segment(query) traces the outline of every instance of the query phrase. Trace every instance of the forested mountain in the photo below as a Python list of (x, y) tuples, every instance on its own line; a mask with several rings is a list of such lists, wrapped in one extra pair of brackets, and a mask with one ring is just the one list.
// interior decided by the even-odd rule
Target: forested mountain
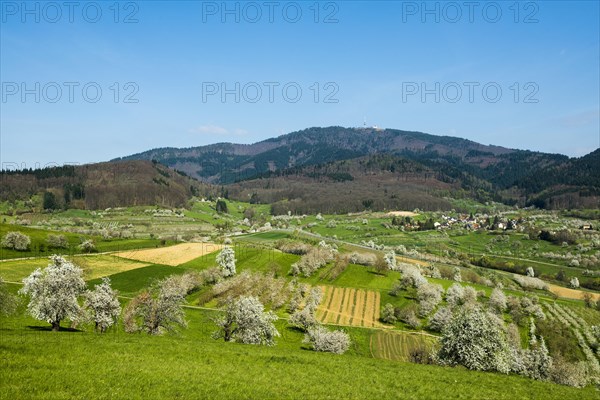
[(224, 143), (183, 149), (167, 148), (156, 149), (123, 158), (155, 160), (184, 172), (193, 177), (210, 182), (224, 184), (255, 177), (263, 173), (297, 166), (314, 165), (373, 154), (407, 151), (418, 153), (435, 153), (445, 157), (470, 157), (470, 162), (477, 164), (486, 163), (490, 157), (513, 152), (513, 150), (495, 146), (486, 146), (465, 139), (389, 129), (384, 130), (330, 127), (326, 128), (311, 128), (248, 145)]
[(366, 209), (377, 210), (416, 209), (430, 210), (451, 209), (451, 203), (443, 199), (444, 196), (469, 196), (461, 188), (461, 182), (441, 172), (414, 161), (391, 155), (375, 155), (346, 160), (338, 161), (312, 166), (296, 167), (263, 174), (260, 178), (242, 181), (225, 187), (230, 198), (248, 201), (252, 203), (270, 203), (274, 214), (295, 213), (342, 213), (362, 211)]
[(34, 194), (43, 194), (54, 207), (78, 207), (91, 209), (142, 204), (146, 205), (183, 206), (191, 196), (207, 196), (226, 195), (241, 200), (273, 204), (274, 211), (321, 212), (345, 212), (372, 209), (446, 209), (452, 207), (445, 197), (472, 198), (482, 202), (493, 200), (509, 204), (530, 205), (547, 208), (600, 208), (600, 149), (580, 158), (482, 145), (465, 139), (389, 129), (367, 129), (331, 127), (307, 129), (248, 145), (224, 143), (184, 149), (168, 148), (157, 149), (105, 163), (31, 170), (1, 172), (0, 200), (28, 199)]
[(213, 191), (212, 186), (190, 178), (179, 172), (155, 162), (145, 161), (122, 161), (73, 166), (54, 167), (35, 170), (5, 171), (0, 172), (0, 201), (11, 200), (27, 200), (38, 193), (43, 196), (43, 208), (70, 208), (103, 209), (109, 207), (143, 205), (157, 205), (175, 207), (185, 206), (192, 195), (209, 195)]
[[(230, 192), (237, 193), (240, 187), (254, 186), (254, 183), (245, 185), (241, 182), (263, 177), (272, 172), (280, 172), (284, 175), (303, 175), (303, 166), (321, 166), (333, 162), (383, 154), (392, 155), (416, 162), (444, 181), (450, 180), (466, 194), (481, 201), (490, 200), (502, 201), (509, 204), (532, 205), (551, 208), (598, 207), (600, 197), (600, 184), (597, 172), (600, 168), (598, 150), (580, 159), (572, 159), (563, 155), (511, 149), (490, 145), (483, 145), (466, 139), (390, 129), (328, 127), (324, 128), (311, 128), (248, 145), (224, 143), (183, 149), (169, 148), (156, 149), (123, 158), (154, 160), (187, 173), (191, 176), (207, 182), (225, 185), (239, 182)], [(276, 199), (282, 195), (268, 194), (263, 188), (260, 195), (265, 199)]]

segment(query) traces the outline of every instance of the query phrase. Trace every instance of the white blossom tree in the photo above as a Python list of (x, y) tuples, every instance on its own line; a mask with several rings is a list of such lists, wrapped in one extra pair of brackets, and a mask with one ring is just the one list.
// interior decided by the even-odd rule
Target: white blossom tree
[(230, 302), (225, 311), (225, 315), (216, 321), (219, 330), (213, 336), (216, 338), (224, 338), (225, 341), (234, 341), (247, 344), (275, 345), (274, 338), (280, 336), (273, 323), (279, 318), (271, 311), (265, 313), (263, 304), (256, 297), (250, 296), (243, 296), (235, 300)]
[(391, 290), (397, 293), (399, 290), (413, 287), (417, 288), (427, 283), (427, 280), (422, 275), (419, 268), (412, 265), (401, 264), (400, 269), (402, 276), (400, 282)]
[(453, 307), (459, 305), (463, 304), (464, 294), (464, 287), (457, 283), (455, 283), (447, 289), (446, 294), (446, 300), (449, 305)]
[(437, 305), (442, 301), (442, 295), (444, 291), (442, 285), (436, 284), (427, 283), (420, 286), (417, 290), (417, 297), (419, 304), (419, 315), (423, 317), (427, 315), (434, 310)]
[(441, 332), (445, 326), (449, 324), (453, 316), (452, 311), (449, 307), (441, 307), (432, 316), (429, 321), (429, 328), (434, 331)]
[(113, 290), (110, 282), (110, 278), (104, 277), (100, 285), (96, 285), (93, 291), (88, 291), (85, 296), (85, 300), (84, 307), (89, 310), (95, 324), (95, 329), (103, 333), (116, 322), (121, 312), (121, 307), (117, 297), (117, 291)]
[(541, 337), (538, 343), (526, 352), (524, 362), (525, 360), (525, 367), (524, 374), (529, 377), (538, 380), (546, 380), (549, 378), (553, 360), (550, 356), (543, 337)]
[(59, 331), (60, 323), (63, 319), (77, 320), (81, 315), (81, 308), (78, 302), (78, 296), (82, 294), (85, 289), (82, 269), (60, 256), (52, 255), (50, 264), (44, 269), (36, 269), (33, 273), (23, 280), (24, 285), (19, 292), (31, 297), (28, 306), (28, 311), (34, 318), (51, 323), (53, 331)]
[(236, 274), (236, 265), (235, 252), (233, 248), (227, 246), (217, 255), (216, 260), (217, 264), (221, 267), (224, 277), (228, 277), (232, 276)]
[(144, 332), (155, 335), (167, 332), (172, 332), (176, 331), (178, 327), (187, 327), (187, 323), (182, 306), (185, 300), (186, 291), (186, 287), (177, 285), (183, 281), (172, 277), (169, 277), (149, 289), (145, 290), (137, 296), (129, 303), (125, 309), (123, 319), (126, 332), (132, 333), (139, 332)]
[(592, 332), (597, 342), (600, 343), (600, 326), (595, 326), (597, 325), (593, 326), (592, 327)]
[(31, 239), (26, 235), (20, 232), (15, 231), (11, 231), (6, 234), (3, 238), (1, 242), (2, 247), (3, 247), (20, 251), (24, 251), (28, 249), (31, 243)]
[(388, 269), (392, 271), (396, 271), (398, 269), (397, 264), (396, 255), (394, 251), (392, 250), (384, 255), (384, 259), (387, 265)]
[(316, 318), (314, 310), (310, 307), (304, 307), (304, 308), (295, 312), (291, 315), (289, 320), (289, 324), (302, 330), (305, 331), (319, 324), (318, 320)]
[(496, 317), (479, 309), (463, 309), (456, 313), (450, 322), (442, 331), (441, 347), (438, 354), (438, 358), (442, 364), (457, 365), (462, 365), (469, 369), (475, 370), (496, 371), (508, 374), (510, 367), (510, 353), (505, 334)]
[(492, 292), (488, 303), (491, 309), (498, 313), (502, 313), (506, 310), (507, 306), (507, 300), (506, 296), (503, 291), (499, 288), (494, 288)]
[(296, 276), (301, 274), (306, 277), (309, 277), (319, 269), (323, 267), (337, 255), (337, 249), (327, 244), (323, 241), (321, 241), (318, 247), (313, 247), (304, 255), (301, 258), (298, 262), (292, 264), (290, 272), (292, 275)]
[(295, 311), (289, 319), (289, 324), (305, 331), (315, 326), (319, 323), (316, 317), (316, 310), (322, 299), (322, 290), (318, 287), (313, 287), (306, 299), (304, 309)]
[(347, 351), (351, 343), (349, 335), (345, 332), (340, 330), (330, 331), (322, 326), (318, 325), (308, 330), (308, 331), (303, 342), (311, 344), (315, 351), (325, 352), (329, 352), (337, 354), (342, 354)]
[(531, 277), (535, 277), (535, 273), (532, 267), (527, 267), (526, 270), (526, 276)]
[(569, 285), (572, 288), (579, 288), (580, 284), (578, 278), (576, 277), (574, 277), (570, 280)]
[(477, 303), (477, 301), (478, 293), (476, 289), (471, 286), (465, 286), (464, 289), (464, 293), (462, 301), (464, 305), (472, 305), (476, 303)]
[(456, 267), (455, 266), (454, 271), (453, 280), (457, 282), (462, 282), (462, 277), (460, 268)]

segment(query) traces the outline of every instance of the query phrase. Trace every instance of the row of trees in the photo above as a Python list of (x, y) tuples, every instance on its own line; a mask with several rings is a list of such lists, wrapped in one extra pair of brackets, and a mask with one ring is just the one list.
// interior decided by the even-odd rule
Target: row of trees
[[(23, 281), (24, 285), (18, 293), (29, 296), (28, 311), (34, 318), (50, 323), (53, 331), (59, 331), (61, 322), (68, 319), (75, 324), (93, 322), (97, 331), (102, 333), (115, 324), (122, 313), (124, 330), (129, 333), (145, 333), (154, 335), (172, 332), (187, 326), (183, 307), (186, 296), (208, 282), (213, 283), (220, 279), (230, 279), (235, 273), (235, 253), (231, 247), (225, 247), (217, 257), (219, 277), (214, 278), (215, 271), (187, 272), (181, 275), (172, 275), (144, 290), (131, 300), (122, 312), (117, 293), (111, 286), (110, 279), (106, 278), (92, 290), (86, 290), (82, 269), (58, 255), (52, 256), (49, 265), (43, 269), (38, 268)], [(271, 311), (266, 311), (258, 297), (251, 295), (241, 295), (227, 300), (222, 315), (214, 320), (218, 328), (212, 337), (249, 344), (274, 345), (276, 337), (280, 335), (274, 324), (279, 318)], [(314, 287), (307, 299), (305, 289), (302, 285), (297, 291), (298, 306), (305, 305), (293, 314), (290, 323), (294, 326), (301, 326), (306, 332), (306, 340), (315, 350), (342, 353), (346, 351), (350, 343), (348, 335), (342, 331), (330, 332), (319, 324), (315, 317), (316, 308), (321, 300), (322, 294), (320, 289)], [(8, 293), (4, 284), (0, 281), (0, 301), (2, 313), (11, 313), (16, 309), (17, 299)], [(79, 301), (82, 296), (84, 301), (82, 306)]]
[[(93, 321), (97, 330), (103, 332), (115, 323), (121, 311), (116, 292), (111, 287), (109, 278), (103, 278), (102, 284), (96, 286), (92, 291), (86, 290), (82, 269), (60, 256), (54, 255), (51, 259), (51, 263), (44, 269), (37, 269), (23, 281), (24, 285), (19, 292), (29, 296), (28, 312), (35, 318), (50, 323), (53, 331), (59, 331), (61, 320), (68, 319), (75, 321)], [(78, 296), (83, 296), (85, 300), (83, 308), (78, 301)]]
[[(32, 243), (31, 238), (27, 235), (17, 231), (10, 231), (2, 239), (0, 243), (1, 246), (8, 249), (20, 251), (28, 251), (30, 248)], [(59, 234), (48, 234), (46, 240), (46, 244), (49, 248), (58, 249), (65, 249), (69, 248), (69, 242), (65, 235)], [(76, 247), (83, 252), (88, 253), (95, 252), (96, 248), (92, 239), (82, 239), (80, 244)], [(41, 251), (44, 247), (43, 243), (39, 244), (39, 248)]]

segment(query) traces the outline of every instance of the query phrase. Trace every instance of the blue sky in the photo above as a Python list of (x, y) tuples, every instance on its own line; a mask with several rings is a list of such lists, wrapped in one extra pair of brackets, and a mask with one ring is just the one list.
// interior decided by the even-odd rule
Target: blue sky
[(71, 10), (59, 2), (29, 2), (24, 10), (23, 3), (1, 1), (0, 61), (2, 86), (0, 156), (3, 167), (25, 166), (102, 161), (157, 147), (187, 147), (225, 141), (249, 143), (312, 126), (362, 126), (365, 118), (368, 125), (463, 137), (486, 144), (580, 156), (600, 147), (600, 10), (598, 1), (573, 1), (513, 2), (477, 2), (471, 8), (460, 2), (369, 2), (228, 2), (224, 9), (222, 2), (120, 2), (76, 2)]

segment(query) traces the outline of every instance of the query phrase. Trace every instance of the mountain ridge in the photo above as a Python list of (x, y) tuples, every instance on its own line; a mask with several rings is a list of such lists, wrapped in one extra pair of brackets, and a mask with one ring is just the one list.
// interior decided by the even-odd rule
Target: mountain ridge
[[(467, 139), (391, 129), (327, 127), (318, 129), (314, 127), (249, 144), (218, 143), (181, 149), (172, 147), (154, 149), (102, 163), (45, 170), (1, 171), (0, 200), (27, 199), (34, 195), (51, 191), (60, 199), (68, 199), (75, 187), (85, 188), (87, 198), (75, 199), (78, 207), (101, 208), (145, 203), (181, 207), (193, 196), (215, 197), (219, 195), (240, 200), (272, 204), (274, 212), (285, 211), (286, 206), (296, 212), (350, 212), (366, 208), (383, 209), (399, 208), (450, 209), (448, 198), (470, 198), (481, 202), (496, 201), (511, 205), (527, 206), (532, 205), (543, 208), (600, 208), (600, 148), (580, 158), (570, 158), (561, 154), (552, 154), (480, 144)], [(335, 209), (338, 196), (343, 207)], [(328, 185), (336, 190), (323, 189), (321, 185)]]
[[(338, 126), (320, 128), (314, 127), (289, 133), (250, 144), (218, 143), (210, 145), (185, 148), (159, 148), (121, 158), (126, 159), (151, 159), (182, 171), (199, 180), (220, 185), (227, 185), (256, 179), (266, 174), (300, 167), (320, 165), (343, 160), (351, 160), (381, 154), (388, 154), (411, 160), (438, 171), (442, 171), (450, 178), (461, 181), (461, 187), (474, 195), (478, 200), (491, 199), (512, 204), (564, 207), (594, 206), (600, 191), (600, 178), (595, 175), (594, 167), (600, 170), (600, 163), (594, 152), (579, 158), (570, 158), (565, 155), (507, 148), (501, 146), (481, 144), (468, 139), (395, 129), (359, 128), (346, 128)], [(579, 162), (580, 158), (591, 162), (592, 166), (585, 167), (587, 161)], [(577, 181), (569, 181), (571, 176), (577, 176)], [(553, 204), (554, 198), (561, 200)]]

